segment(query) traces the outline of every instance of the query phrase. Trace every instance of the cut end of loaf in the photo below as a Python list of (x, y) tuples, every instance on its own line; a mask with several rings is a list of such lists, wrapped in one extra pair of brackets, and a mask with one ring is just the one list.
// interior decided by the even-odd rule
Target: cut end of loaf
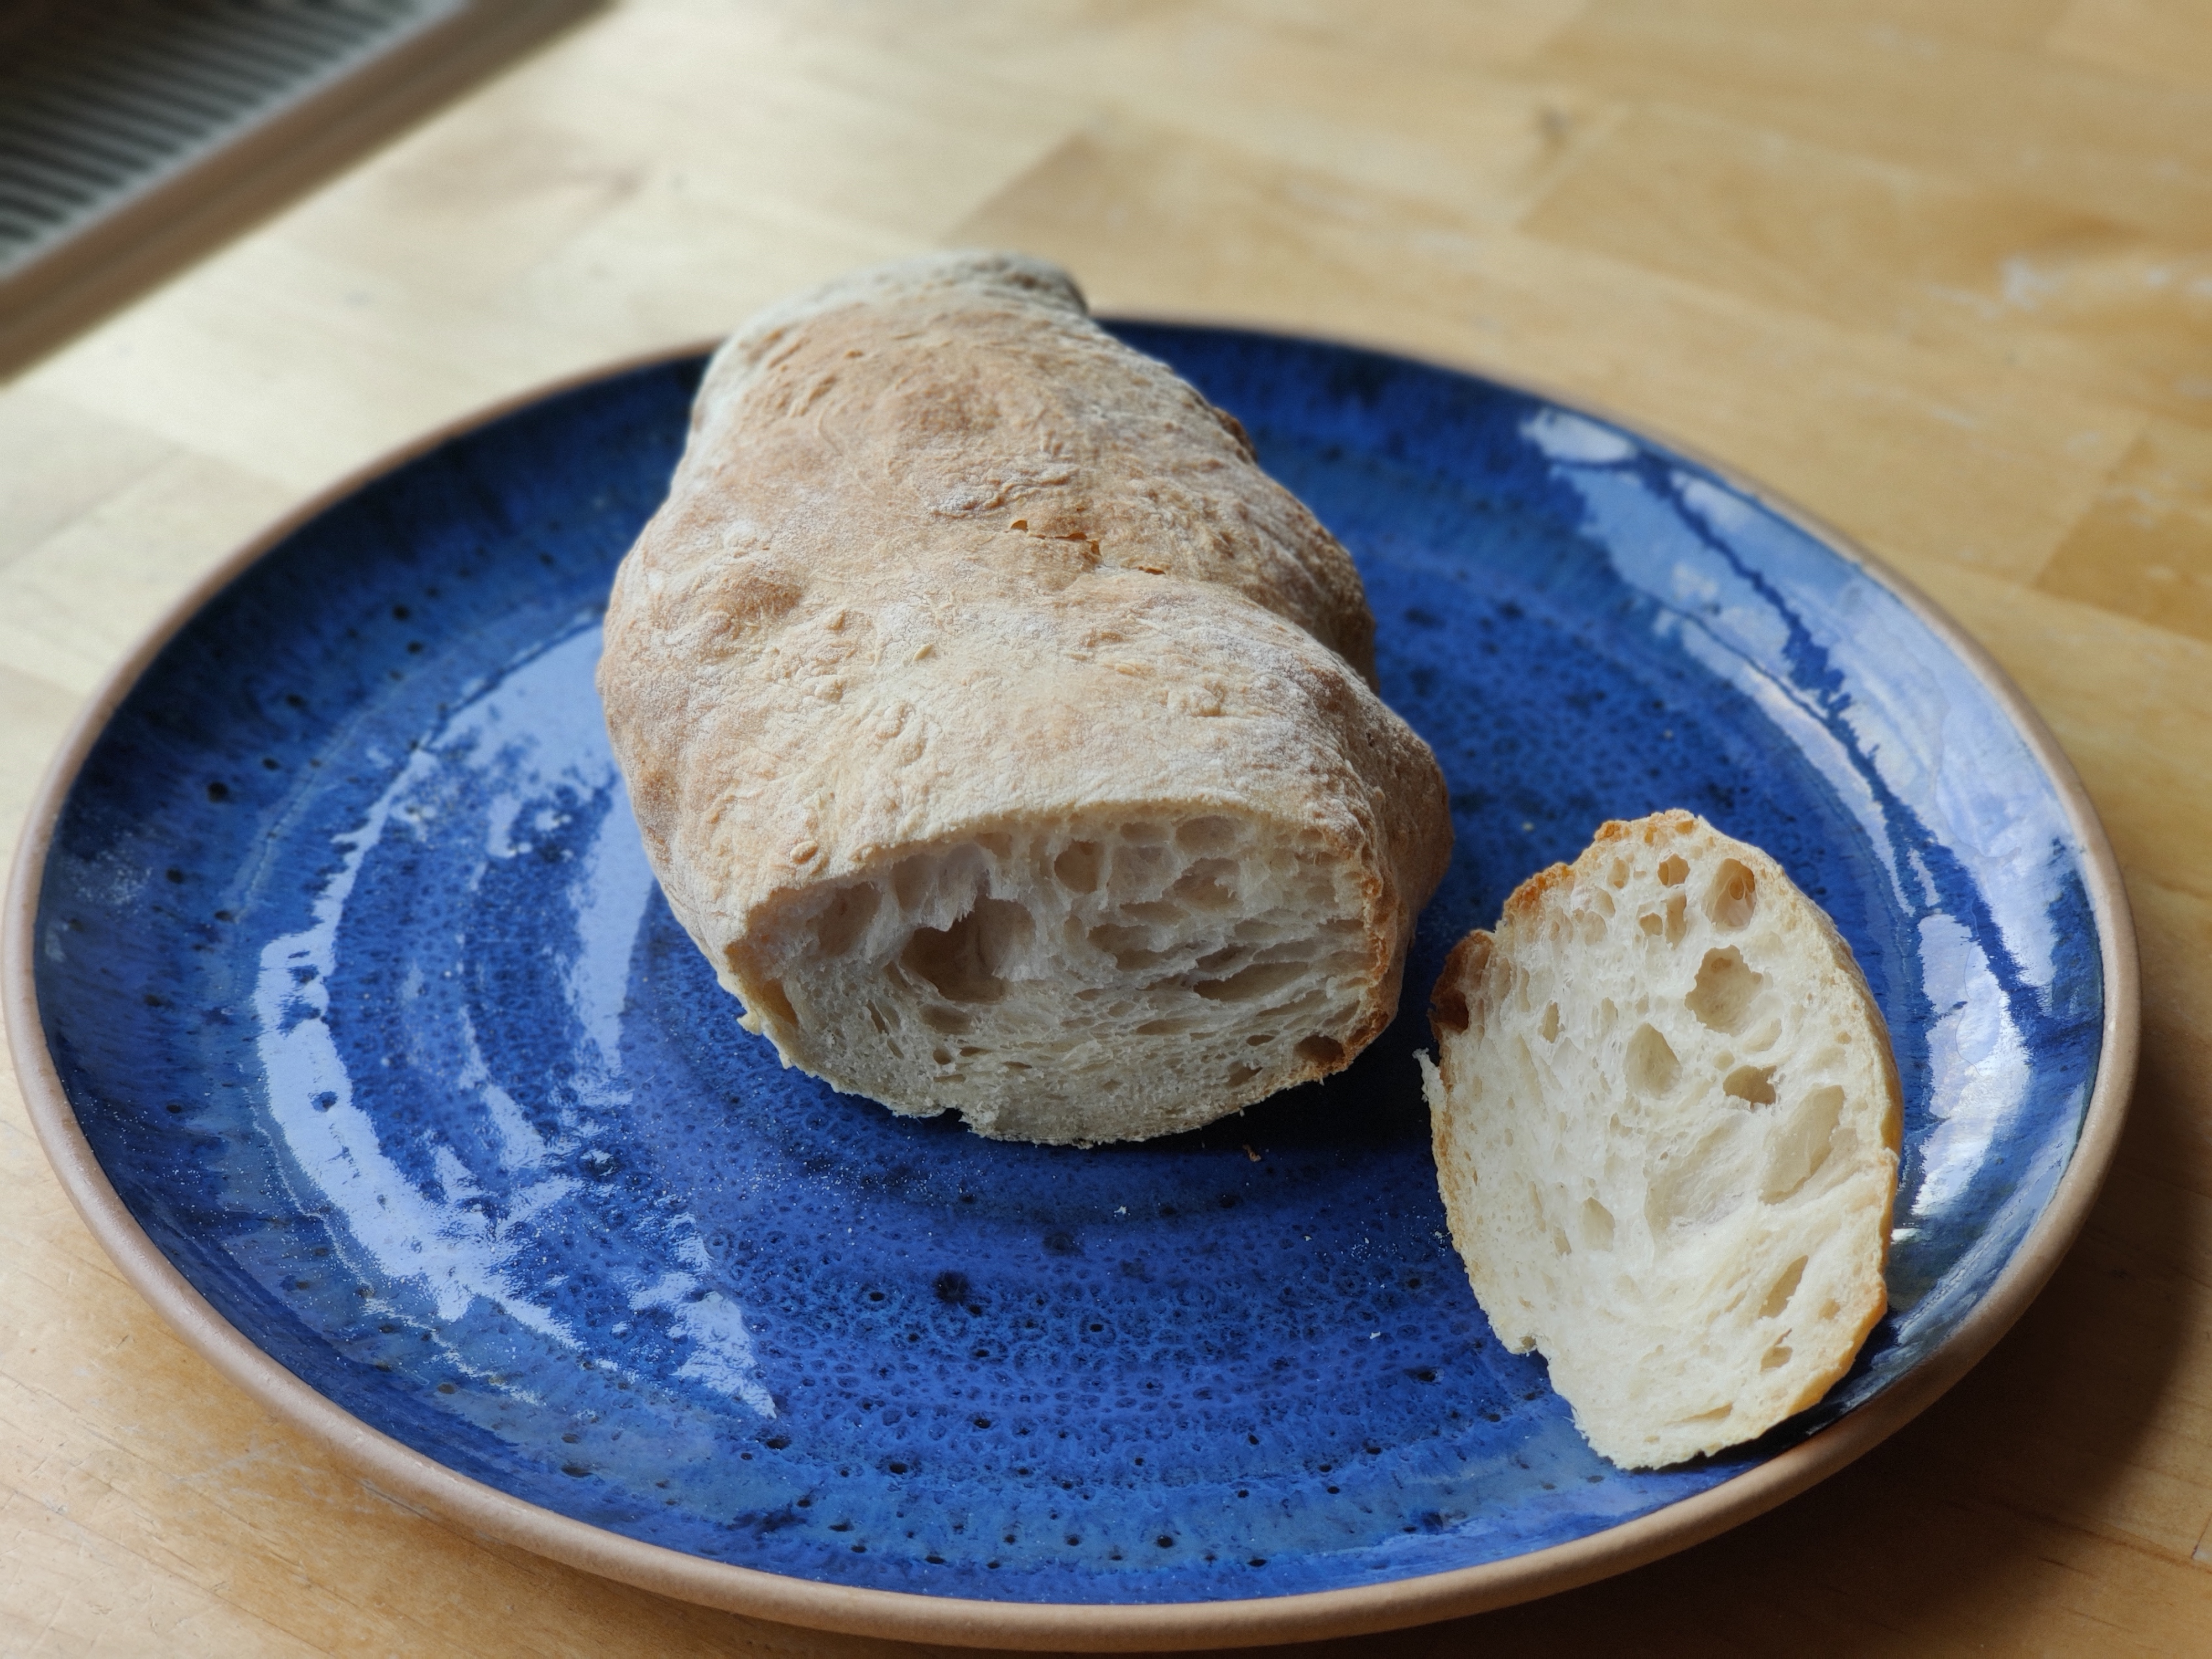
[(1225, 810), (1172, 818), (1101, 813), (1042, 830), (1025, 826), (906, 853), (846, 881), (814, 884), (756, 917), (743, 942), (724, 947), (725, 981), (745, 1004), (747, 1026), (769, 1035), (787, 1061), (908, 1115), (958, 1109), (973, 1129), (993, 1138), (1079, 1144), (1147, 1138), (1196, 1127), (1285, 1087), (1339, 1070), (1382, 1028), (1395, 1001), (1405, 931), (1393, 917), (1371, 915), (1375, 902), (1322, 835)]
[(611, 594), (600, 677), (611, 740), (671, 908), (787, 1062), (910, 1115), (955, 1109), (987, 1136), (1076, 1143), (1148, 1138), (1194, 1127), (1345, 1064), (1388, 1021), (1413, 915), (1440, 879), (1450, 841), (1449, 804), (1435, 757), (1372, 691), (1371, 617), (1349, 554), (1255, 459), (1240, 428), (1172, 372), (1090, 321), (1064, 272), (1018, 255), (942, 254), (854, 274), (781, 305), (739, 330), (710, 366), (669, 497), (625, 560)]
[(1498, 1337), (1516, 1352), (1540, 1346), (1591, 1444), (1624, 1468), (1660, 1467), (1746, 1441), (1817, 1401), (1844, 1371), (1887, 1304), (1883, 1276), (1900, 1129), (1901, 1095), (1884, 1024), (1848, 951), (1825, 917), (1765, 854), (1677, 811), (1605, 827), (1577, 863), (1542, 872), (1510, 898), (1496, 934), (1472, 933), (1453, 954), (1431, 1003), (1442, 1064), (1426, 1068), (1439, 1176), (1455, 1241)]

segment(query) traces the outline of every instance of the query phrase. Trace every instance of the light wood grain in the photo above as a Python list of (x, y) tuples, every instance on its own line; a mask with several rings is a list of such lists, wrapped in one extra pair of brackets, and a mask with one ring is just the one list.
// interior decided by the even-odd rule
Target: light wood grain
[[(2212, 12), (2197, 0), (1422, 0), (1377, 10), (1322, 0), (813, 5), (635, 0), (604, 14), (0, 390), (0, 838), (11, 847), (36, 776), (77, 702), (160, 608), (257, 526), (390, 446), (543, 380), (720, 330), (764, 300), (854, 264), (933, 246), (1002, 241), (1068, 260), (1103, 307), (1292, 326), (1514, 375), (1601, 403), (1735, 465), (1858, 536), (1954, 612), (2014, 674), (2075, 759), (2113, 836), (2142, 932), (2146, 1019), (2142, 1083), (2113, 1176), (2080, 1244), (2020, 1327), (1951, 1396), (1864, 1462), (1769, 1516), (1674, 1559), (1535, 1606), (1336, 1647), (1381, 1653), (2212, 1653), (2212, 872), (2200, 827), (2212, 818)], [(682, 1607), (469, 1537), (380, 1496), (212, 1374), (121, 1281), (58, 1194), (9, 1083), (0, 1083), (0, 1652), (17, 1655), (888, 1653)]]

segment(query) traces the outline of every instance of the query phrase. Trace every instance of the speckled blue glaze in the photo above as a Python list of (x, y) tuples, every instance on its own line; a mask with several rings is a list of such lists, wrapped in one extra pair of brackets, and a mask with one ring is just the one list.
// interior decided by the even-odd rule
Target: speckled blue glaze
[[(304, 526), (210, 603), (153, 665), (90, 755), (58, 825), (38, 915), (40, 1006), (64, 1085), (108, 1177), (150, 1236), (214, 1307), (289, 1370), (361, 1419), (459, 1471), (562, 1514), (698, 1555), (814, 1579), (958, 1596), (1117, 1602), (1247, 1597), (1403, 1579), (1588, 1535), (1723, 1481), (1879, 1391), (1973, 1309), (2043, 1208), (2072, 1151), (2097, 1062), (2102, 985), (2078, 848), (2051, 782), (1975, 675), (1878, 581), (1726, 483), (1632, 435), (1478, 380), (1352, 350), (1224, 331), (1124, 327), (1244, 421), (1264, 459), (1352, 549), (1376, 613), (1383, 694), (1433, 743), (1450, 779), (1458, 851), (1413, 949), (1407, 1013), (1349, 1072), (1178, 1140), (1083, 1152), (985, 1143), (946, 1120), (907, 1121), (778, 1066), (672, 920), (644, 863), (590, 685), (604, 592), (678, 453), (696, 362), (635, 372), (549, 399), (416, 459)], [(1445, 1237), (1412, 1053), (1442, 952), (1533, 870), (1578, 851), (1599, 821), (1677, 805), (1766, 847), (1831, 910), (1867, 971), (1895, 1035), (1909, 1102), (1891, 1315), (1829, 1401), (1749, 1449), (1674, 1470), (1627, 1475), (1587, 1449), (1537, 1359), (1500, 1352)]]

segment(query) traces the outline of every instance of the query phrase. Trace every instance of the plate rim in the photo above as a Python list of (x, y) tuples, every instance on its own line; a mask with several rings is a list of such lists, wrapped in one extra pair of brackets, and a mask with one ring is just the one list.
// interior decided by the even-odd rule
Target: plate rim
[(1580, 1539), (1494, 1561), (1381, 1583), (1273, 1596), (1164, 1603), (1003, 1601), (849, 1586), (708, 1559), (557, 1514), (481, 1482), (368, 1425), (289, 1370), (216, 1310), (156, 1247), (107, 1179), (68, 1102), (45, 1041), (34, 979), (35, 911), (54, 831), (87, 756), (154, 659), (221, 592), (317, 515), (441, 445), (563, 393), (711, 351), (718, 337), (596, 363), (485, 404), (379, 454), (287, 512), (206, 572), (147, 629), (86, 699), (46, 768), (23, 820), (0, 916), (0, 1000), (14, 1065), (34, 1132), (71, 1205), (125, 1278), (185, 1342), (268, 1411), (332, 1450), (367, 1484), (434, 1516), (582, 1570), (675, 1599), (784, 1624), (883, 1639), (1018, 1650), (1136, 1651), (1255, 1645), (1368, 1633), (1474, 1613), (1562, 1591), (1648, 1564), (1758, 1516), (1869, 1451), (1938, 1399), (1995, 1345), (2041, 1291), (2080, 1232), (2112, 1162), (2135, 1079), (2140, 1044), (2140, 974), (2133, 922), (2118, 861), (2087, 791), (2046, 724), (1986, 649), (1913, 583), (1833, 526), (1664, 430), (1533, 380), (1382, 344), (1188, 312), (1112, 311), (1099, 321), (1207, 329), (1366, 351), (1475, 379), (1609, 425), (1694, 465), (1811, 537), (1892, 593), (1955, 654), (1996, 702), (2053, 785), (2080, 846), (2100, 951), (2105, 994), (2096, 1078), (2073, 1152), (2048, 1202), (1976, 1307), (1952, 1334), (1875, 1398), (1776, 1456), (1701, 1492)]

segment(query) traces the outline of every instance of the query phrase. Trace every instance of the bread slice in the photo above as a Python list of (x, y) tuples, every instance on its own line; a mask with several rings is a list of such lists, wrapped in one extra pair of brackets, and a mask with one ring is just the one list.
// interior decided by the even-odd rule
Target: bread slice
[(1685, 811), (1605, 824), (1577, 862), (1541, 872), (1511, 895), (1496, 933), (1471, 932), (1449, 957), (1431, 1003), (1440, 1063), (1422, 1055), (1440, 1184), (1453, 1237), (1497, 1336), (1516, 1352), (1540, 1347), (1583, 1432), (1597, 1451), (1623, 1468), (1662, 1467), (1749, 1439), (1817, 1401), (1843, 1374), (1886, 1306), (1885, 1264), (1901, 1134), (1901, 1091), (1883, 1019), (1844, 941), (1771, 857)]
[(775, 308), (738, 331), (709, 366), (671, 494), (617, 574), (598, 679), (646, 846), (674, 912), (786, 1061), (910, 1115), (955, 1109), (987, 1136), (1084, 1144), (1186, 1130), (1346, 1063), (1392, 1018), (1411, 927), (1449, 856), (1449, 811), (1434, 756), (1370, 689), (1372, 623), (1351, 560), (1309, 512), (1259, 469), (1240, 428), (1174, 374), (1098, 329), (1065, 272), (1018, 255), (957, 253), (860, 272)]

